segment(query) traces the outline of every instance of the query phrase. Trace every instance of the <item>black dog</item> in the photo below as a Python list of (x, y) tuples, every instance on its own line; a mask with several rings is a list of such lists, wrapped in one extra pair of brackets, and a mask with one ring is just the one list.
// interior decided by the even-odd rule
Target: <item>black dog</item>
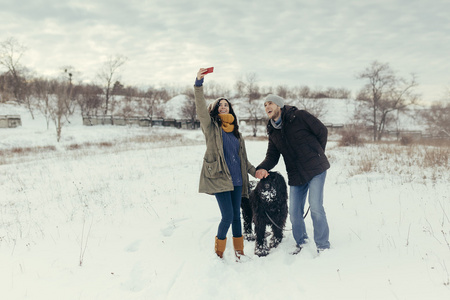
[[(259, 256), (266, 256), (271, 248), (277, 247), (283, 238), (283, 233), (288, 213), (287, 199), (288, 198), (286, 182), (281, 174), (277, 172), (269, 172), (269, 176), (259, 182), (250, 194), (248, 201), (251, 208), (252, 219), (255, 225), (256, 240), (255, 249), (255, 254)], [(248, 215), (250, 211), (244, 198), (241, 205), (243, 209), (244, 227), (244, 234), (248, 240), (252, 236), (251, 231), (251, 223)], [(272, 235), (269, 246), (267, 246), (266, 235), (266, 225), (272, 226)]]

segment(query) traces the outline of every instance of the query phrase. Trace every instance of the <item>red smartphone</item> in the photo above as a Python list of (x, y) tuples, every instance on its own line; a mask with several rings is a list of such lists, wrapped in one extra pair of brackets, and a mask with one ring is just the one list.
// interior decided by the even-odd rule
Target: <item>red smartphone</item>
[(207, 70), (202, 73), (202, 74), (206, 74), (211, 73), (214, 71), (214, 67), (210, 67), (206, 69)]

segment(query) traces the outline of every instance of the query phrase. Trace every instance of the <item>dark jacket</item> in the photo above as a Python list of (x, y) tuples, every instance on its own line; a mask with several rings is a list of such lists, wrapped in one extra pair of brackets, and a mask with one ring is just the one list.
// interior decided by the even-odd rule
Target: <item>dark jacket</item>
[(269, 138), (268, 148), (265, 159), (256, 169), (265, 169), (268, 171), (275, 167), (279, 160), (280, 154), (283, 155), (288, 175), (289, 185), (302, 185), (307, 183), (315, 176), (329, 169), (330, 165), (325, 154), (328, 130), (322, 122), (305, 110), (300, 110), (293, 106), (289, 106), (285, 105), (282, 109), (282, 129), (275, 129), (269, 120), (267, 127)]
[[(204, 155), (203, 164), (200, 176), (199, 191), (201, 193), (213, 194), (228, 191), (233, 191), (234, 189), (232, 178), (224, 157), (222, 133), (222, 129), (211, 117), (207, 108), (202, 86), (194, 86), (196, 110), (206, 142), (206, 151)], [(255, 176), (256, 168), (248, 161), (244, 139), (240, 135), (239, 142), (240, 146), (239, 151), (239, 155), (241, 163), (241, 170), (243, 183), (242, 196), (248, 198), (248, 185), (249, 181), (248, 174)]]

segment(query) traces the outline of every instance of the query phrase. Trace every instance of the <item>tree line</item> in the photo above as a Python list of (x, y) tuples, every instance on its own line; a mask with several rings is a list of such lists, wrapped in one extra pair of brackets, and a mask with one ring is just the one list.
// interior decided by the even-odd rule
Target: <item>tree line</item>
[[(25, 106), (34, 119), (34, 111), (38, 110), (45, 117), (48, 128), (51, 121), (55, 125), (58, 142), (61, 136), (62, 127), (69, 122), (77, 107), (82, 115), (103, 115), (114, 114), (125, 117), (134, 115), (165, 118), (165, 103), (176, 95), (185, 95), (187, 100), (185, 105), (181, 108), (183, 116), (188, 119), (196, 120), (194, 96), (192, 86), (183, 87), (142, 88), (124, 85), (120, 80), (121, 67), (127, 62), (127, 58), (121, 55), (110, 56), (96, 72), (96, 83), (83, 83), (77, 70), (71, 66), (63, 66), (56, 78), (49, 78), (35, 74), (21, 63), (27, 48), (16, 39), (11, 37), (0, 43), (0, 81), (0, 102), (13, 101)], [(418, 103), (420, 96), (415, 91), (418, 84), (413, 73), (409, 79), (401, 77), (386, 63), (374, 61), (355, 77), (363, 82), (363, 86), (354, 98), (361, 104), (352, 122), (359, 125), (372, 127), (374, 140), (381, 140), (387, 127), (398, 120), (398, 112), (404, 112)], [(244, 79), (237, 80), (232, 89), (211, 81), (204, 87), (206, 99), (215, 99), (222, 96), (241, 101), (246, 112), (251, 120), (255, 120), (254, 132), (256, 136), (256, 121), (266, 116), (258, 100), (271, 93), (279, 95), (298, 107), (307, 110), (319, 118), (327, 112), (323, 99), (327, 98), (340, 99), (349, 99), (353, 97), (349, 89), (343, 88), (311, 88), (305, 85), (294, 87), (280, 85), (275, 87), (259, 85), (257, 74), (249, 72)], [(421, 116), (427, 123), (430, 131), (450, 133), (450, 106), (448, 102), (435, 103), (431, 108), (422, 111)]]

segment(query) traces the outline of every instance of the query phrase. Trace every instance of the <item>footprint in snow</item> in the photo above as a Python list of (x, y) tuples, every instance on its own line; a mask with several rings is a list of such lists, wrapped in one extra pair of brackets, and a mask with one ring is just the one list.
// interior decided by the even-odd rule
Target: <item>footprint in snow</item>
[(181, 223), (189, 219), (187, 218), (181, 218), (179, 219), (173, 219), (169, 222), (167, 224), (169, 225), (166, 227), (161, 229), (161, 233), (166, 237), (171, 236), (176, 228), (180, 225), (178, 224)]
[(125, 249), (127, 252), (134, 252), (138, 251), (139, 247), (141, 243), (141, 240), (137, 240), (128, 245)]

